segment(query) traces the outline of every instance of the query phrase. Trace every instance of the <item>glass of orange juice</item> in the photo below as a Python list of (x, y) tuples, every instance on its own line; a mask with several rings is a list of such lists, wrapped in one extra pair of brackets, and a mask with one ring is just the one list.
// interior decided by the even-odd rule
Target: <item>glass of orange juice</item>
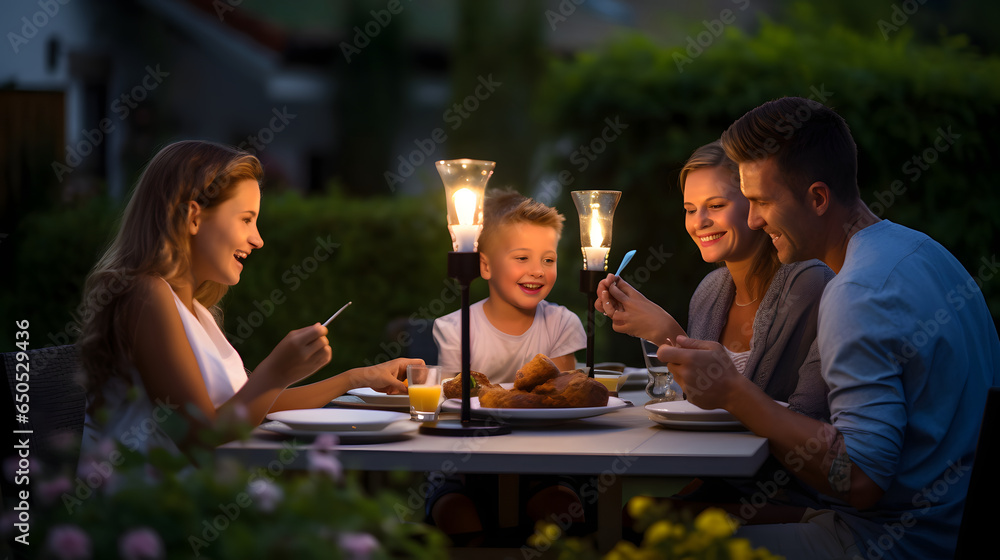
[(423, 422), (436, 420), (442, 391), (441, 384), (441, 366), (433, 365), (407, 365), (407, 379), (410, 408), (411, 420)]

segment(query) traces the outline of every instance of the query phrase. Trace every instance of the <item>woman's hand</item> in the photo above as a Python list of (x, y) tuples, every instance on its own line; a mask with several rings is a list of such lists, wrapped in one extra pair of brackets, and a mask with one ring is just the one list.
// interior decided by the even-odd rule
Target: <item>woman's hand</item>
[(596, 309), (612, 319), (612, 326), (615, 331), (637, 337), (645, 338), (657, 343), (662, 343), (668, 338), (673, 338), (685, 332), (673, 317), (619, 277), (609, 273), (607, 278), (600, 281), (597, 290)]
[(351, 370), (347, 372), (351, 377), (351, 384), (354, 388), (369, 387), (376, 391), (391, 394), (404, 394), (408, 392), (405, 384), (407, 365), (424, 365), (423, 359), (403, 358), (396, 359), (371, 366)]
[(275, 376), (275, 380), (286, 387), (311, 375), (331, 361), (332, 353), (327, 337), (328, 329), (317, 323), (300, 329), (292, 331), (284, 337), (262, 363), (269, 375)]

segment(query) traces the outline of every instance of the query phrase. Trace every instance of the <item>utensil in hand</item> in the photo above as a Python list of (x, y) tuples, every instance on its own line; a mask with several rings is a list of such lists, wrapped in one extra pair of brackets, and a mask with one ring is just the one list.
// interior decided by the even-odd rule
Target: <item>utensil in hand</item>
[(672, 401), (680, 398), (673, 389), (673, 377), (666, 364), (658, 359), (657, 352), (659, 345), (646, 339), (640, 339), (644, 358), (649, 374), (649, 378), (645, 390), (649, 398), (649, 403)]
[(625, 254), (619, 267), (615, 275), (617, 278), (621, 274), (625, 267), (630, 261), (635, 254), (637, 250), (630, 250)]
[(342, 312), (349, 306), (353, 303), (349, 301), (336, 312), (328, 319), (321, 325), (325, 327), (330, 323)]

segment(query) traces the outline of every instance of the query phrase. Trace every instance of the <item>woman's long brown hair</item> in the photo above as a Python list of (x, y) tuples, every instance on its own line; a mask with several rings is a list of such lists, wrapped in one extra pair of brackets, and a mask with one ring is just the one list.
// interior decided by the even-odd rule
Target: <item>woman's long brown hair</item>
[[(209, 209), (232, 197), (237, 183), (249, 179), (261, 182), (263, 175), (261, 164), (253, 155), (230, 147), (202, 141), (181, 141), (167, 146), (154, 156), (141, 175), (122, 216), (121, 225), (115, 238), (90, 273), (85, 283), (82, 316), (78, 318), (82, 333), (77, 341), (91, 412), (103, 404), (102, 388), (114, 377), (131, 384), (133, 334), (125, 330), (136, 279), (143, 276), (159, 276), (169, 282), (186, 273), (190, 265), (190, 237), (187, 228), (190, 201), (195, 201), (204, 209)], [(217, 322), (222, 323), (221, 309), (217, 305), (229, 287), (209, 280), (194, 289), (194, 298), (211, 311)]]

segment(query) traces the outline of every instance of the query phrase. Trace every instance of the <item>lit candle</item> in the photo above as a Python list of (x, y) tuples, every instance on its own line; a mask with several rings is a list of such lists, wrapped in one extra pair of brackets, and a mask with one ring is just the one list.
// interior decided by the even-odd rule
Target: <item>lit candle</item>
[(471, 189), (463, 188), (455, 192), (452, 198), (459, 224), (448, 226), (451, 234), (455, 251), (460, 252), (475, 252), (477, 239), (482, 229), (482, 225), (475, 225), (475, 213), (477, 206), (477, 196)]
[(609, 251), (609, 247), (600, 247), (604, 239), (604, 232), (598, 220), (592, 218), (590, 232), (589, 246), (583, 247), (585, 266), (585, 270), (595, 271), (604, 270), (606, 258)]

